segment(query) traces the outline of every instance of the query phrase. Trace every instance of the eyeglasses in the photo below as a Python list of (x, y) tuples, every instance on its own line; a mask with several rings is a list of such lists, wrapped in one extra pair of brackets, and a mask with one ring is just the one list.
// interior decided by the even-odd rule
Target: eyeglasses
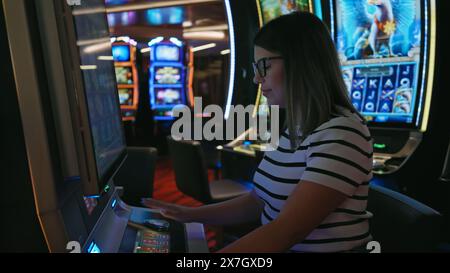
[(257, 61), (252, 63), (255, 76), (257, 72), (260, 77), (264, 77), (266, 76), (267, 68), (270, 68), (267, 66), (267, 62), (268, 60), (279, 59), (283, 59), (283, 57), (279, 56), (275, 56), (273, 57), (268, 57), (262, 58)]

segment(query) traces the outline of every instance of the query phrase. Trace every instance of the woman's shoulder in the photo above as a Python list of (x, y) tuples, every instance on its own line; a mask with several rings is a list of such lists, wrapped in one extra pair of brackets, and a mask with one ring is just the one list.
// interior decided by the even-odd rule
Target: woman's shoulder
[(328, 121), (322, 124), (311, 133), (309, 137), (311, 139), (315, 139), (319, 138), (323, 139), (325, 137), (340, 138), (350, 140), (355, 136), (359, 136), (367, 141), (371, 141), (371, 135), (366, 123), (360, 116), (355, 113), (348, 112), (348, 114), (335, 116), (331, 117)]

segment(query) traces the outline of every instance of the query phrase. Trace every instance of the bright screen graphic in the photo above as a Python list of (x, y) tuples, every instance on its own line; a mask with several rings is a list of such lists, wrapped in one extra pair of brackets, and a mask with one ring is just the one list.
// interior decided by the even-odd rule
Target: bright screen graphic
[(129, 62), (131, 53), (130, 52), (130, 47), (127, 45), (113, 45), (112, 48), (112, 50), (114, 61), (119, 62)]
[(115, 70), (117, 82), (119, 84), (133, 84), (133, 79), (132, 68), (130, 67), (115, 67)]
[(180, 51), (178, 47), (176, 46), (162, 45), (158, 45), (160, 46), (156, 46), (155, 53), (155, 57), (156, 61), (172, 61), (176, 62), (180, 61)]
[(415, 106), (419, 96), (418, 82), (421, 52), (421, 13), (419, 0), (336, 0), (336, 44), (342, 67), (344, 77), (353, 105), (370, 121), (381, 123), (393, 122), (410, 124), (414, 122)]
[(118, 90), (119, 94), (119, 100), (121, 105), (126, 106), (132, 106), (133, 104), (133, 89), (120, 89)]
[(180, 88), (155, 88), (156, 100), (156, 104), (159, 105), (170, 105), (181, 104), (182, 102), (182, 89)]
[(154, 68), (155, 74), (154, 72), (155, 77), (154, 82), (157, 84), (181, 84), (181, 69), (178, 67), (171, 67), (166, 66), (162, 67), (156, 67)]
[(310, 9), (309, 4), (309, 0), (260, 0), (262, 12), (264, 23), (266, 23), (273, 19), (286, 14), (296, 11), (309, 11)]

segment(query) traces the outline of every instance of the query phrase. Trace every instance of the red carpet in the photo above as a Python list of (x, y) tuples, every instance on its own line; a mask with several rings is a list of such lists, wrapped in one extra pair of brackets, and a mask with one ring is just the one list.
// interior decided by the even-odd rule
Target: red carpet
[[(171, 160), (168, 158), (158, 158), (155, 174), (154, 187), (153, 198), (167, 202), (173, 203), (186, 206), (195, 207), (200, 206), (203, 204), (182, 193), (177, 189), (175, 181), (175, 175), (173, 169)], [(211, 230), (211, 228), (205, 225), (206, 238), (208, 242), (208, 246), (211, 252), (215, 251), (217, 246), (215, 238), (215, 232)], [(211, 170), (208, 174), (210, 181), (214, 178), (214, 174)]]

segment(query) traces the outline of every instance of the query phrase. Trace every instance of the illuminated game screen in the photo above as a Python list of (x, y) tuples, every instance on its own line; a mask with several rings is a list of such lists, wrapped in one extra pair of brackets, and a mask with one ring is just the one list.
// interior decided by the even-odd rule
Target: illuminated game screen
[(155, 68), (154, 66), (154, 83), (159, 84), (181, 84), (181, 68), (177, 67), (173, 67), (167, 66), (160, 67), (156, 66)]
[(133, 84), (133, 76), (131, 67), (115, 67), (115, 70), (117, 82), (119, 84)]
[(182, 89), (180, 88), (155, 88), (155, 92), (156, 102), (157, 105), (168, 105), (181, 104), (182, 102)]
[(119, 94), (119, 100), (121, 105), (126, 106), (132, 106), (133, 104), (133, 89), (120, 89), (118, 90)]
[(342, 67), (344, 77), (352, 103), (366, 118), (370, 122), (381, 124), (414, 124), (417, 115), (415, 113), (421, 98), (418, 81), (421, 61), (421, 8), (419, 0), (405, 0), (401, 1), (389, 0), (335, 0), (336, 21), (335, 40)]
[(165, 45), (157, 45), (155, 51), (155, 60), (158, 61), (168, 61), (179, 62), (180, 60), (180, 50), (177, 46)]
[(112, 48), (113, 57), (114, 61), (119, 62), (129, 62), (130, 60), (130, 47), (127, 45), (113, 45)]
[(263, 21), (264, 25), (273, 19), (286, 14), (290, 13), (294, 11), (310, 11), (309, 0), (260, 0), (261, 10), (262, 8)]

